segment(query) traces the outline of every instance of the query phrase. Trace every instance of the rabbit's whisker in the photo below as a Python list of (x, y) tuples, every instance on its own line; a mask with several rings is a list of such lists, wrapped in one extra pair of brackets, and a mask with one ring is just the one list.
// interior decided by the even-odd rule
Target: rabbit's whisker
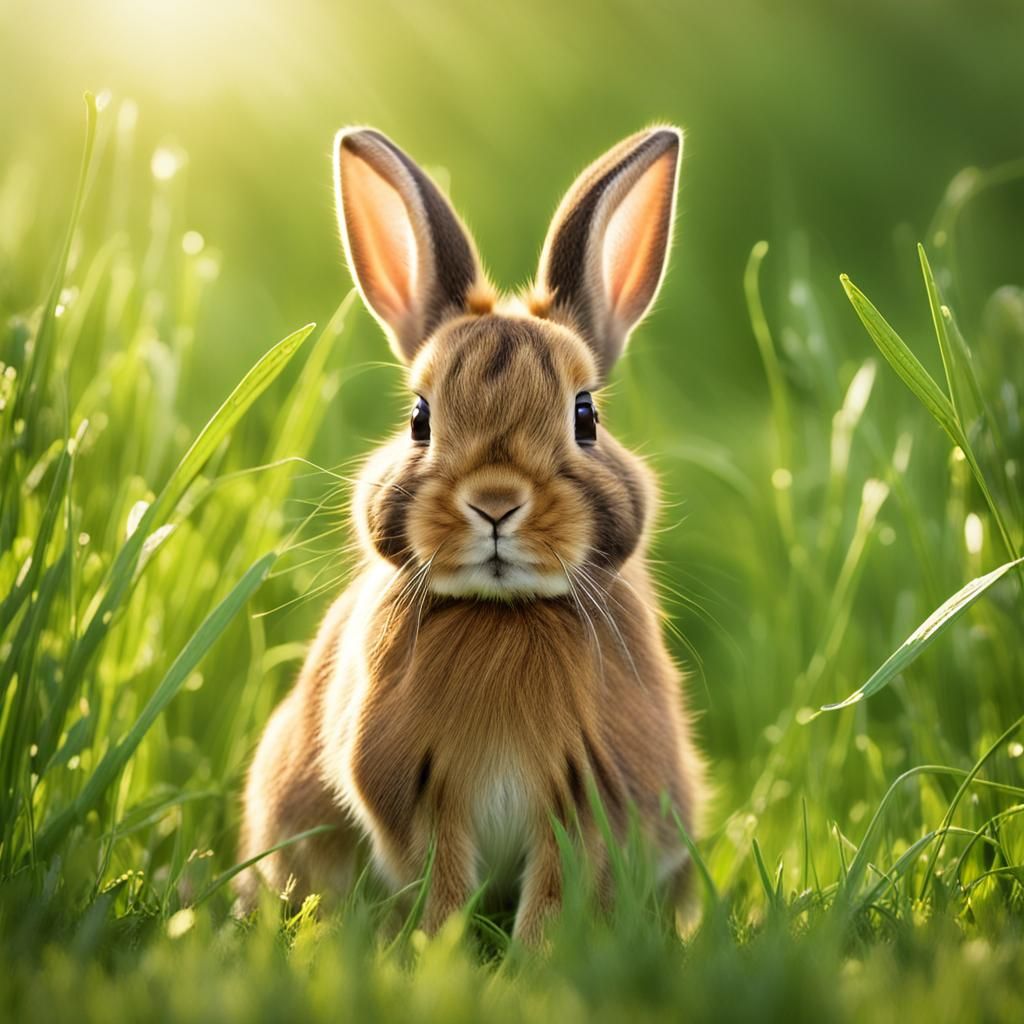
[(252, 618), (264, 618), (311, 599), (328, 590), (337, 587), (345, 582), (351, 575), (351, 570), (346, 570), (320, 585), (274, 607), (260, 612), (254, 613)]
[(598, 659), (600, 676), (604, 677), (603, 655), (601, 649), (600, 640), (593, 620), (584, 607), (579, 597), (571, 571), (569, 567), (552, 545), (548, 544), (549, 548), (559, 562), (568, 584), (572, 600), (582, 619), (588, 627), (593, 641)]
[(324, 558), (337, 556), (338, 552), (334, 549), (327, 549), (318, 552), (306, 559), (293, 565), (289, 565), (275, 572), (270, 573), (267, 578), (272, 579), (282, 577), (316, 563)]
[[(670, 614), (656, 605), (648, 604), (633, 585), (621, 575), (601, 566), (590, 564), (592, 568), (612, 576), (627, 587), (635, 596), (638, 602), (655, 616), (683, 646), (694, 660), (702, 678), (704, 677), (704, 666), (703, 659), (694, 645), (686, 636)], [(705, 615), (706, 619), (718, 625), (717, 621), (712, 617)]]
[(413, 640), (414, 645), (418, 637), (423, 612), (427, 597), (429, 593), (429, 582), (430, 572), (435, 559), (446, 542), (447, 538), (438, 545), (424, 566), (423, 582), (419, 594), (416, 623)]
[(580, 567), (576, 567), (575, 571), (578, 583), (585, 596), (587, 596), (598, 612), (605, 620), (615, 635), (630, 665), (632, 671), (638, 682), (642, 682), (632, 654), (615, 619), (603, 598), (610, 597), (600, 585)]

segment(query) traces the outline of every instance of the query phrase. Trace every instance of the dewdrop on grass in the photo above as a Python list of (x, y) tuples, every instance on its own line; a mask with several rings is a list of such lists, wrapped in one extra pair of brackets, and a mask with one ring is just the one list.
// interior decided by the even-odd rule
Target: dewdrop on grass
[(126, 530), (126, 537), (129, 538), (134, 534), (142, 518), (149, 506), (149, 501), (140, 500), (134, 503), (128, 514)]
[(975, 555), (981, 552), (983, 544), (983, 524), (979, 516), (972, 512), (967, 515), (964, 526), (964, 533), (966, 549), (970, 554)]
[(210, 282), (214, 280), (219, 276), (220, 270), (220, 260), (218, 256), (207, 251), (202, 253), (196, 263), (196, 275), (201, 281)]
[(205, 240), (202, 234), (194, 230), (190, 230), (185, 232), (182, 238), (182, 248), (185, 254), (194, 256), (199, 254), (203, 249), (205, 244)]
[(172, 940), (180, 938), (188, 932), (195, 925), (195, 914), (193, 908), (183, 908), (172, 915), (168, 920), (166, 926), (166, 934)]
[(167, 181), (173, 178), (182, 168), (186, 161), (182, 150), (165, 146), (161, 146), (154, 151), (151, 161), (151, 172), (154, 178), (159, 181)]

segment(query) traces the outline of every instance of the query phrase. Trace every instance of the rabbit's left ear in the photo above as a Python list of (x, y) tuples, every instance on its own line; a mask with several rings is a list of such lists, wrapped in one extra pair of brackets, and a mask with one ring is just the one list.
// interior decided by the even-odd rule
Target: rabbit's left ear
[(338, 216), (349, 267), (367, 305), (386, 330), (396, 355), (410, 363), (418, 348), (445, 317), (466, 312), (474, 285), (486, 286), (473, 241), (435, 182), (410, 158), (383, 134), (366, 127), (339, 131), (335, 143), (335, 176)]
[(606, 376), (627, 342), (630, 332), (648, 310), (662, 282), (672, 230), (679, 162), (682, 149), (682, 132), (675, 127), (658, 127), (626, 138), (583, 172), (570, 189), (554, 217), (541, 256), (538, 280), (541, 306), (547, 304), (553, 317), (563, 316), (572, 322), (595, 351), (602, 376)]

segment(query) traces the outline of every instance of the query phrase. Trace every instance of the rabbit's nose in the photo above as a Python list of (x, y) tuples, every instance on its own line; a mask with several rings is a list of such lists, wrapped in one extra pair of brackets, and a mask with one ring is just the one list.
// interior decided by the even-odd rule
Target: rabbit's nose
[(490, 490), (477, 492), (467, 497), (465, 501), (467, 509), (493, 527), (495, 531), (501, 525), (509, 520), (525, 504), (525, 496), (518, 491), (504, 490)]

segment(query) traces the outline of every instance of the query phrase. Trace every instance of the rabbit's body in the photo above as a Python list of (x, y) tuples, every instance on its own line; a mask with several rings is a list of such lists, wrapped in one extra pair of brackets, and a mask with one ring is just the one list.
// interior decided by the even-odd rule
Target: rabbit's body
[[(567, 252), (585, 263), (588, 240), (576, 213), (591, 195), (591, 219), (601, 212), (592, 181), (562, 215), (562, 237), (548, 238), (541, 276), (549, 297), (499, 314), (485, 298), (472, 245), (427, 178), (383, 137), (364, 131), (341, 137), (339, 163), (348, 253), (369, 305), (389, 326), (396, 349), (410, 362), (410, 385), (420, 397), (411, 427), (368, 460), (355, 493), (354, 515), (366, 553), (365, 567), (327, 616), (297, 684), (269, 724), (248, 780), (243, 856), (253, 856), (290, 836), (327, 822), (337, 828), (287, 847), (260, 861), (260, 872), (273, 886), (296, 895), (344, 887), (361, 834), (370, 838), (375, 864), (396, 889), (421, 877), (433, 841), (434, 855), (425, 925), (434, 930), (485, 881), (520, 887), (516, 934), (534, 940), (561, 896), (561, 861), (551, 819), (558, 819), (583, 844), (602, 895), (608, 890), (607, 859), (592, 800), (595, 793), (620, 839), (633, 812), (651, 841), (664, 880), (677, 879), (685, 861), (683, 838), (665, 802), (692, 832), (702, 798), (703, 772), (681, 704), (681, 679), (662, 641), (657, 603), (645, 563), (646, 538), (656, 500), (653, 478), (642, 462), (600, 430), (589, 395), (617, 353), (612, 327), (595, 342), (584, 339), (594, 303), (560, 309), (549, 293), (569, 295)], [(639, 242), (664, 261), (679, 136), (662, 130), (644, 161), (642, 142), (612, 152), (602, 190), (650, 206)], [(611, 266), (626, 299), (646, 281), (650, 294), (632, 299), (646, 309), (662, 269)], [(404, 243), (416, 249), (415, 275), (410, 274)], [(250, 899), (258, 877), (251, 872), (241, 884)], [(404, 209), (409, 231), (393, 238)]]

